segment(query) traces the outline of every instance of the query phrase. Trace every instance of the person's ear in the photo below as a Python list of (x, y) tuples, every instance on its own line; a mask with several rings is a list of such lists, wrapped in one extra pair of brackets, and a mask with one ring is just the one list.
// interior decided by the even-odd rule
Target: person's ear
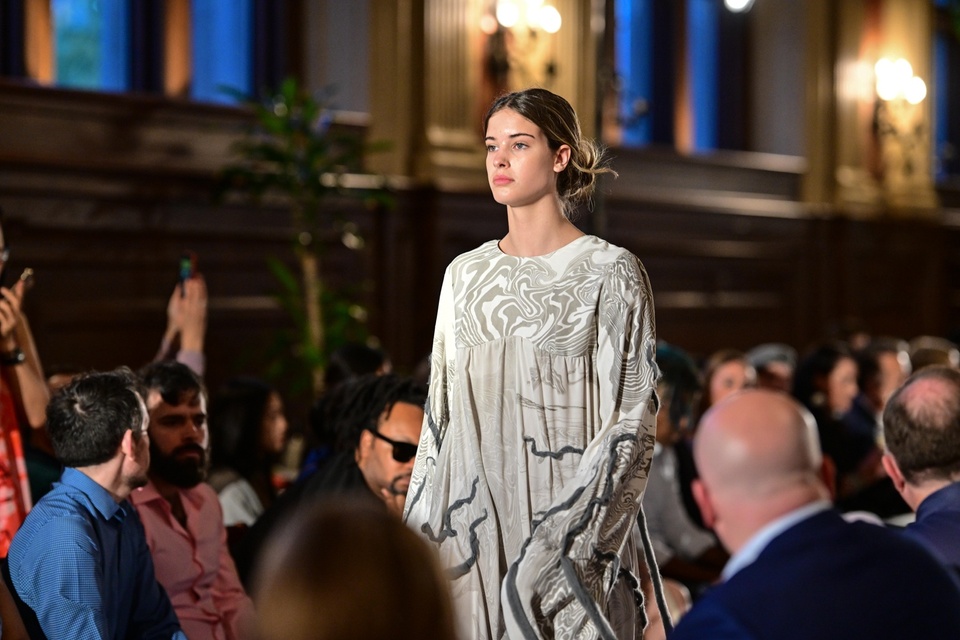
[(128, 458), (135, 458), (136, 456), (137, 443), (134, 437), (132, 429), (127, 429), (124, 433), (120, 445), (121, 452)]
[(374, 437), (370, 431), (365, 428), (361, 433), (355, 453), (355, 460), (358, 465), (362, 464), (367, 458)]
[(829, 493), (831, 501), (836, 500), (837, 487), (836, 482), (837, 474), (836, 465), (833, 459), (827, 455), (822, 455), (820, 471), (820, 478), (826, 486)]
[(698, 478), (693, 480), (691, 487), (694, 499), (698, 506), (705, 526), (712, 530), (716, 521), (716, 514), (711, 501), (709, 492), (707, 488), (701, 480)]
[(885, 452), (881, 458), (882, 465), (887, 474), (891, 479), (897, 491), (902, 494), (904, 490), (906, 483), (904, 476), (899, 467), (895, 459), (889, 452)]
[(555, 158), (554, 169), (555, 173), (560, 173), (566, 168), (570, 160), (571, 154), (571, 149), (569, 145), (564, 144), (556, 151)]

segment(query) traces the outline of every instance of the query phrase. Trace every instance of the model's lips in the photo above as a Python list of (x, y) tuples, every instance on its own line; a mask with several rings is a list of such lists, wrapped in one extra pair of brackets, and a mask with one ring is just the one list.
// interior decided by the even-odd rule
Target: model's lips
[(510, 178), (502, 175), (497, 175), (493, 177), (492, 183), (497, 186), (502, 186), (514, 181)]

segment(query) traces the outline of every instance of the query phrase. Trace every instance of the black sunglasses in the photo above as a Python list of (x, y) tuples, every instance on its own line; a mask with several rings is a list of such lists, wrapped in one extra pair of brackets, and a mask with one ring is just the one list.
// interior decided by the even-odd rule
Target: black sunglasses
[(399, 463), (405, 463), (414, 458), (417, 452), (417, 445), (412, 443), (395, 441), (383, 435), (377, 431), (372, 429), (368, 429), (373, 436), (382, 440), (388, 443), (392, 446), (392, 458)]

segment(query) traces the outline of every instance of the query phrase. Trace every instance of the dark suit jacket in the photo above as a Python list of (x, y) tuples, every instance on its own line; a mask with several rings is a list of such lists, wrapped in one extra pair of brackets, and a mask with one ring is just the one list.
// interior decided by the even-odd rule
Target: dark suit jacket
[(924, 548), (894, 531), (862, 522), (847, 523), (835, 510), (827, 510), (800, 522), (773, 539), (756, 561), (705, 594), (679, 624), (669, 640), (709, 639), (846, 640), (859, 638), (899, 640), (917, 638), (932, 640), (960, 638), (960, 583)]
[(918, 507), (915, 522), (906, 527), (906, 534), (932, 550), (946, 564), (960, 575), (960, 481), (946, 486), (928, 496)]

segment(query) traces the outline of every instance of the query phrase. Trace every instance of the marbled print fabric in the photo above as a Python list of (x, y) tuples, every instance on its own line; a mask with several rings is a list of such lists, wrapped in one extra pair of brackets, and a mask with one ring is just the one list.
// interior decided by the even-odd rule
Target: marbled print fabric
[(439, 306), (425, 424), (406, 504), (406, 522), (435, 544), (450, 576), (462, 639), (586, 638), (638, 638), (644, 622), (634, 578), (642, 558), (634, 532), (653, 449), (657, 405), (653, 298), (645, 271), (632, 253), (592, 236), (583, 236), (549, 255), (524, 259), (503, 254), (494, 240), (458, 257), (446, 270)]

